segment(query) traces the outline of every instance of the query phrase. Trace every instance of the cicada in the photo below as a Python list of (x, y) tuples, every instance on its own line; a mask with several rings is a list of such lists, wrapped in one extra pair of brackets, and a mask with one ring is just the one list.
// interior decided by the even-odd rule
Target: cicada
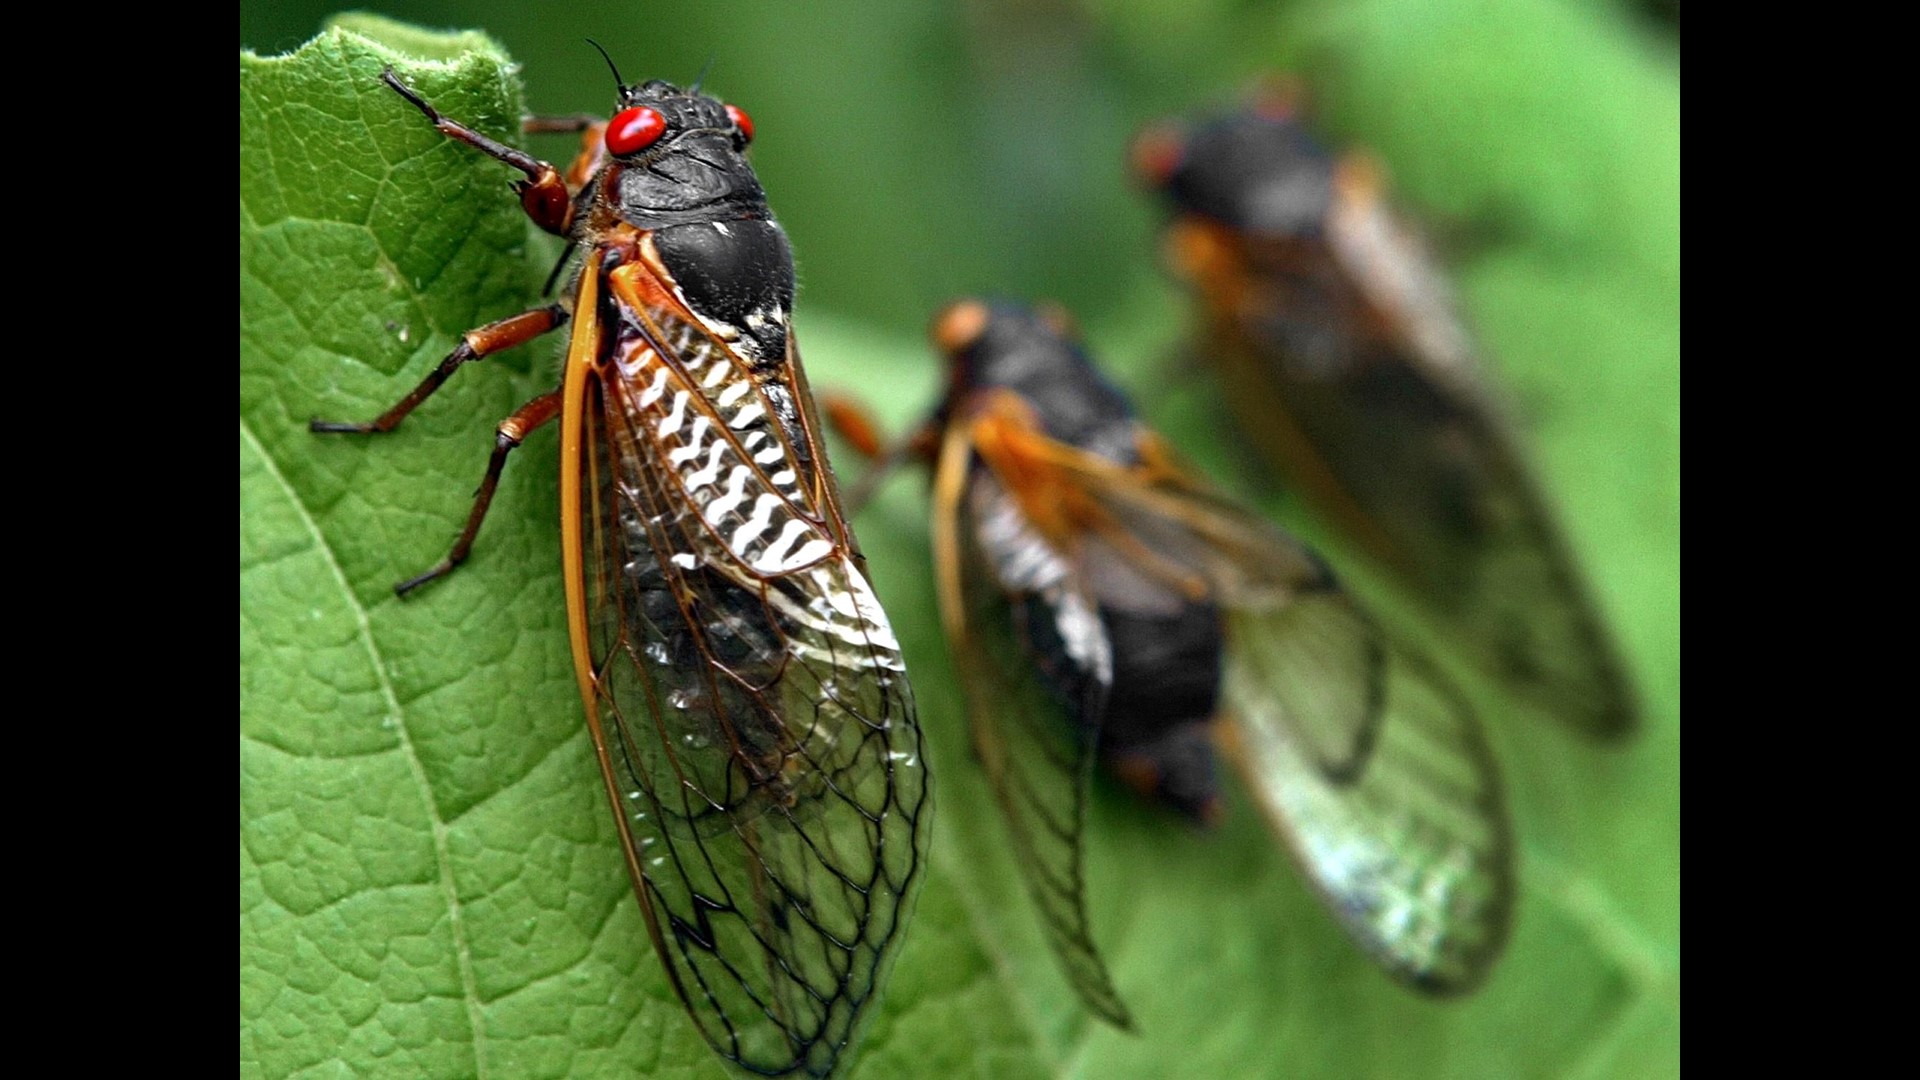
[(910, 912), (931, 817), (916, 714), (899, 647), (870, 585), (841, 506), (789, 321), (795, 278), (789, 245), (744, 154), (755, 130), (742, 109), (661, 80), (619, 86), (613, 118), (529, 119), (527, 131), (580, 131), (584, 148), (567, 173), (442, 115), (389, 70), (384, 81), (444, 133), (519, 171), (516, 191), (533, 222), (570, 242), (571, 283), (559, 300), (473, 330), (409, 395), (370, 424), (312, 423), (315, 432), (389, 432), (463, 364), (567, 326), (561, 383), (504, 420), (470, 516), (446, 560), (395, 588), (403, 593), (449, 572), (468, 555), (510, 452), (535, 428), (559, 419), (564, 580), (574, 667), (627, 866), (655, 949), (695, 1026), (721, 1057), (754, 1074), (827, 1076), (843, 1063), (880, 990)]
[[(968, 693), (972, 735), (1048, 938), (1072, 984), (1094, 1014), (1125, 1028), (1132, 1019), (1092, 940), (1080, 862), (1089, 785), (1098, 764), (1146, 797), (1205, 824), (1224, 812), (1219, 760), (1233, 762), (1268, 820), (1344, 930), (1389, 974), (1425, 992), (1464, 992), (1482, 980), (1506, 939), (1513, 886), (1510, 836), (1497, 772), (1472, 711), (1434, 668), (1382, 632), (1313, 553), (1287, 534), (1208, 488), (1135, 413), (1127, 399), (1098, 374), (1059, 313), (966, 299), (937, 315), (932, 334), (948, 365), (947, 391), (926, 425), (902, 442), (933, 462), (933, 543), (943, 626)], [(852, 408), (829, 413), (873, 454), (878, 443)]]
[(1620, 737), (1636, 726), (1637, 704), (1615, 648), (1549, 502), (1531, 473), (1524, 447), (1458, 319), (1448, 288), (1415, 235), (1385, 204), (1378, 168), (1358, 153), (1335, 158), (1299, 122), (1296, 91), (1276, 84), (1263, 90), (1249, 106), (1188, 125), (1164, 123), (1146, 130), (1133, 145), (1134, 170), (1173, 208), (1164, 243), (1172, 267), (1195, 289), (1201, 312), (1199, 353), (1218, 368), (1243, 433), (1318, 514), (1423, 602), (1467, 655), (1524, 699), (1595, 737)]

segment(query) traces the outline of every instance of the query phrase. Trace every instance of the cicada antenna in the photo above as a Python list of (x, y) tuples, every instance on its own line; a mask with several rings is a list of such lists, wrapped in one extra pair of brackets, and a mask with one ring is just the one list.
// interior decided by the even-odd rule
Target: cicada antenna
[(610, 55), (597, 41), (588, 37), (587, 42), (595, 47), (601, 54), (605, 60), (616, 81), (616, 88), (624, 91), (626, 84)]

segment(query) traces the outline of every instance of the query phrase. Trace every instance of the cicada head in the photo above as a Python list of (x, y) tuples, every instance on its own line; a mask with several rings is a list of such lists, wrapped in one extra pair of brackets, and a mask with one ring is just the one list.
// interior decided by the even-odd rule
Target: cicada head
[(1134, 434), (1132, 405), (1097, 370), (1078, 341), (1072, 318), (1056, 305), (1033, 306), (1006, 300), (965, 299), (949, 304), (936, 315), (930, 329), (931, 338), (946, 360), (949, 378), (948, 395), (941, 416), (964, 421), (984, 391), (1009, 390), (1029, 404), (1047, 437), (1121, 460), (1131, 460)]
[(1239, 232), (1292, 237), (1319, 231), (1333, 198), (1335, 160), (1297, 120), (1291, 96), (1264, 92), (1249, 105), (1190, 126), (1168, 121), (1150, 126), (1135, 138), (1131, 152), (1133, 168), (1141, 184), (1164, 195), (1177, 211), (1201, 215)]
[(765, 195), (744, 153), (753, 135), (753, 124), (745, 111), (707, 95), (660, 79), (619, 87), (617, 111), (606, 126), (604, 140), (614, 177), (603, 185), (605, 196), (614, 201), (620, 216), (641, 229), (699, 220), (762, 218), (768, 217)]

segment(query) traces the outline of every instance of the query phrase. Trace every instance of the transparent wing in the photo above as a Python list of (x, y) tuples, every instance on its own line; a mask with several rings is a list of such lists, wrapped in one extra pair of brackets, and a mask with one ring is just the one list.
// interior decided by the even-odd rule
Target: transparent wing
[(1133, 1024), (1091, 937), (1085, 899), (1082, 838), (1098, 731), (1112, 672), (1109, 646), (1093, 603), (1060, 554), (1027, 526), (1017, 506), (992, 473), (977, 468), (964, 426), (952, 425), (946, 433), (936, 471), (933, 526), (943, 620), (967, 693), (974, 746), (1007, 823), (1016, 859), (1048, 940), (1070, 983), (1092, 1012), (1125, 1029)]
[(654, 944), (693, 1020), (720, 1055), (756, 1073), (826, 1076), (839, 1066), (876, 996), (909, 911), (930, 816), (920, 737), (897, 643), (839, 528), (828, 487), (815, 484), (772, 400), (725, 345), (667, 311), (637, 312), (614, 303), (607, 321), (611, 355), (588, 384), (581, 457), (587, 591), (585, 616), (595, 723), (604, 731), (603, 765)]
[(1510, 838), (1497, 772), (1472, 713), (1438, 673), (1413, 652), (1385, 638), (1304, 547), (1268, 523), (1203, 491), (1150, 439), (1143, 444), (1144, 469), (1130, 470), (1055, 444), (1051, 452), (1059, 467), (1074, 472), (1111, 521), (1151, 546), (1157, 560), (1203, 579), (1228, 615), (1222, 696), (1237, 733), (1228, 748), (1275, 830), (1286, 841), (1335, 916), (1388, 972), (1425, 990), (1447, 992), (1469, 989), (1485, 974), (1505, 941), (1514, 885)]
[(1493, 762), (1468, 709), (1438, 676), (1407, 651), (1388, 650), (1383, 698), (1384, 721), (1363, 766), (1349, 777), (1333, 777), (1319, 767), (1301, 732), (1302, 720), (1260, 664), (1257, 641), (1270, 627), (1270, 612), (1239, 610), (1230, 617), (1231, 646), (1223, 676), (1223, 697), (1240, 733), (1236, 763), (1275, 829), (1286, 840), (1327, 905), (1355, 939), (1390, 973), (1420, 988), (1439, 993), (1461, 992), (1476, 986), (1498, 956), (1508, 930), (1514, 881), (1505, 811)]

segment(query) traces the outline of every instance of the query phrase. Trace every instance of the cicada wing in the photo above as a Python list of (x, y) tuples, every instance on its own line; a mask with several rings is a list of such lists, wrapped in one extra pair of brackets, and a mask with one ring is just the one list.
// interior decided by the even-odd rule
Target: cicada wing
[(1239, 736), (1228, 741), (1248, 786), (1335, 916), (1388, 972), (1425, 990), (1447, 992), (1468, 989), (1484, 975), (1506, 940), (1514, 883), (1510, 837), (1497, 770), (1472, 712), (1439, 673), (1412, 651), (1387, 639), (1305, 548), (1273, 526), (1205, 491), (1184, 475), (1164, 467), (1155, 479), (1068, 450), (1061, 460), (1076, 471), (1110, 516), (1136, 536), (1153, 538), (1160, 556), (1205, 577), (1228, 620), (1221, 698)]
[[(1230, 617), (1228, 644), (1253, 659), (1274, 696), (1296, 717), (1296, 740), (1331, 780), (1351, 776), (1364, 766), (1382, 719), (1387, 660), (1375, 625), (1335, 583), (1329, 570), (1310, 550), (1280, 530), (1212, 492), (1193, 477), (1156, 436), (1143, 431), (1139, 439), (1143, 466), (1129, 467), (1044, 438), (1030, 441), (1023, 451), (1030, 469), (1044, 465), (1061, 472), (1098, 507), (1097, 519), (1082, 535), (1080, 565), (1111, 594), (1111, 582), (1126, 576), (1106, 568), (1126, 565), (1190, 596), (1209, 595)], [(1238, 619), (1237, 613), (1251, 608), (1268, 614), (1256, 623)]]
[(714, 338), (664, 312), (612, 312), (613, 361), (586, 378), (580, 461), (587, 583), (585, 610), (592, 720), (603, 732), (603, 762), (636, 884), (658, 952), (690, 1014), (715, 1051), (755, 1073), (826, 1075), (841, 1064), (892, 959), (912, 901), (930, 816), (919, 732), (897, 642), (848, 546), (826, 523), (839, 517), (797, 480), (790, 437), (747, 375), (747, 365)]
[(1455, 596), (1450, 623), (1481, 664), (1534, 705), (1591, 737), (1613, 740), (1629, 737), (1639, 724), (1636, 694), (1617, 649), (1544, 495), (1511, 445), (1497, 451), (1489, 441), (1487, 455), (1504, 454), (1508, 467), (1503, 476), (1492, 469), (1480, 503), (1498, 524), (1484, 531), (1473, 555), (1471, 583)]
[[(946, 431), (936, 469), (933, 531), (943, 622), (967, 695), (974, 746), (1008, 827), (1016, 860), (1048, 941), (1072, 986), (1093, 1013), (1124, 1029), (1133, 1023), (1092, 938), (1086, 903), (1082, 838), (1101, 715), (1111, 681), (1111, 654), (1098, 612), (1063, 557), (1025, 523), (1016, 503), (992, 473), (978, 466), (964, 425), (953, 424)], [(999, 558), (987, 552), (981, 538), (990, 534)]]
[(1636, 724), (1634, 694), (1549, 503), (1532, 477), (1514, 427), (1471, 350), (1445, 283), (1421, 245), (1373, 192), (1364, 169), (1343, 161), (1319, 252), (1272, 258), (1253, 240), (1250, 272), (1216, 313), (1217, 352), (1231, 399), (1242, 409), (1244, 426), (1305, 499), (1356, 545), (1414, 589), (1469, 655), (1525, 698), (1578, 729), (1600, 737), (1622, 736)]
[(1279, 687), (1261, 648), (1288, 621), (1284, 609), (1238, 609), (1229, 616), (1229, 648), (1223, 675), (1223, 699), (1239, 733), (1235, 762), (1275, 829), (1287, 842), (1335, 917), (1384, 969), (1410, 984), (1437, 993), (1465, 991), (1478, 983), (1497, 957), (1508, 932), (1514, 882), (1510, 838), (1497, 772), (1470, 711), (1438, 674), (1407, 650), (1382, 646), (1384, 686), (1349, 693), (1382, 693), (1382, 719), (1370, 751), (1354, 774), (1334, 777), (1321, 768), (1303, 731), (1313, 723)]

